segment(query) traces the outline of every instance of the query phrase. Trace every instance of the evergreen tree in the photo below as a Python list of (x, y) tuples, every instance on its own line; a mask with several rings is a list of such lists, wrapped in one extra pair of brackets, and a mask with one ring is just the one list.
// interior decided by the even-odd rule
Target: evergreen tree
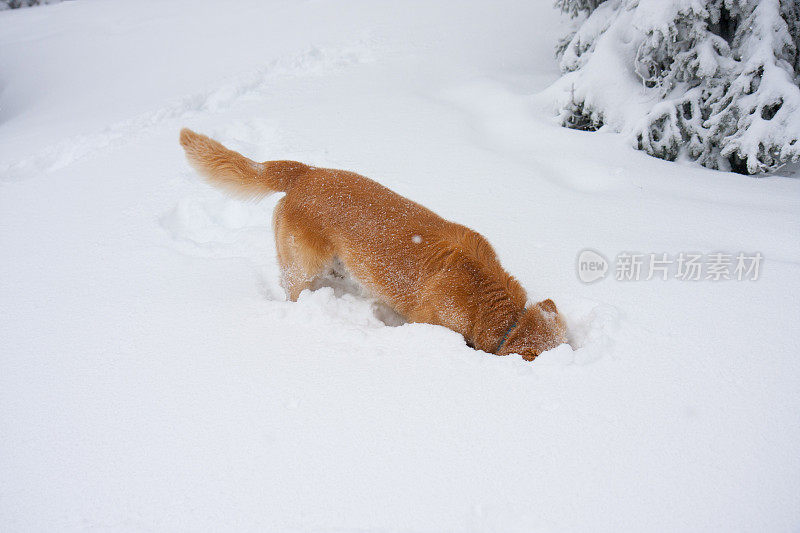
[(753, 174), (773, 170), (787, 162), (800, 160), (800, 2), (792, 0), (557, 0), (556, 6), (576, 20), (575, 28), (560, 42), (557, 51), (564, 76), (555, 86), (563, 125), (591, 131), (606, 126), (629, 135), (635, 146), (657, 157), (672, 160), (685, 156), (707, 167)]

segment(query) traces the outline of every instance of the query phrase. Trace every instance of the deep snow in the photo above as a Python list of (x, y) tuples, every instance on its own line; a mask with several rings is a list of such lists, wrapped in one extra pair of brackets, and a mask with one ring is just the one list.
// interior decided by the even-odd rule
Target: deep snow
[[(800, 274), (800, 171), (758, 179), (661, 161), (632, 150), (619, 136), (559, 129), (547, 87), (559, 77), (552, 51), (560, 30), (550, 1), (455, 2), (119, 1), (79, 1), (0, 13), (0, 374), (0, 530), (275, 530), (279, 531), (788, 530), (800, 529), (800, 374), (797, 291)], [(273, 197), (257, 204), (234, 201), (202, 183), (185, 162), (176, 138), (182, 125), (208, 134), (256, 159), (289, 158), (357, 171), (485, 235), (534, 300), (551, 296), (570, 320), (572, 344), (547, 352), (533, 363), (474, 352), (453, 331), (422, 324), (387, 327), (374, 314), (371, 302), (323, 289), (288, 304), (279, 286), (270, 226)], [(612, 257), (621, 252), (762, 252), (765, 260), (758, 282), (604, 281), (585, 286), (575, 275), (576, 256), (587, 247)]]

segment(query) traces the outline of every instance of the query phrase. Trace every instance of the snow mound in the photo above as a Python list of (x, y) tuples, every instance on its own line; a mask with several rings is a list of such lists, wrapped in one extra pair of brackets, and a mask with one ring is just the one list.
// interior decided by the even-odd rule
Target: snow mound
[[(205, 113), (221, 113), (242, 100), (255, 100), (267, 93), (280, 81), (293, 78), (321, 76), (356, 65), (374, 61), (374, 55), (366, 43), (359, 42), (335, 47), (314, 47), (294, 56), (276, 59), (265, 66), (237, 76), (226, 83), (211, 90), (186, 96), (160, 109), (107, 126), (101, 132), (77, 136), (61, 141), (38, 152), (20, 159), (0, 163), (0, 181), (19, 181), (27, 176), (53, 172), (101, 151), (119, 147), (133, 140), (147, 135), (163, 124), (180, 120), (189, 121)], [(264, 146), (254, 142), (253, 146)]]

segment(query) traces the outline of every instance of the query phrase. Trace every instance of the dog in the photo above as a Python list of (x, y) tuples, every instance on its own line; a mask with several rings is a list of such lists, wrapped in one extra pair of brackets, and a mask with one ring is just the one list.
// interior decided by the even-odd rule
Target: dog
[(441, 325), (461, 334), (469, 346), (496, 355), (519, 354), (526, 360), (533, 360), (541, 353), (566, 342), (566, 325), (552, 300), (547, 299), (528, 306), (526, 293), (518, 281), (503, 269), (491, 245), (482, 235), (462, 225), (445, 220), (426, 208), (365, 177), (349, 171), (316, 167), (289, 160), (255, 162), (203, 135), (184, 128), (180, 134), (180, 142), (192, 167), (211, 183), (242, 199), (257, 199), (276, 192), (286, 192), (275, 208), (273, 222), (282, 285), (290, 301), (296, 301), (303, 290), (308, 289), (336, 263), (341, 265), (372, 296), (389, 306), (408, 321)]

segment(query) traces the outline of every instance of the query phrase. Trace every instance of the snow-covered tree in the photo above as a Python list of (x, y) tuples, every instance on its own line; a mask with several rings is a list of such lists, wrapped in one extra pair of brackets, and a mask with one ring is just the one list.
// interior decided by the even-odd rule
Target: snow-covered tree
[(574, 27), (557, 48), (563, 76), (553, 88), (563, 125), (592, 131), (604, 126), (629, 135), (635, 146), (653, 155), (670, 160), (686, 157), (709, 167), (752, 174), (774, 170), (786, 162), (800, 160), (800, 2), (794, 0), (556, 0), (556, 6), (576, 20)]
[(17, 9), (17, 8), (34, 6), (42, 4), (53, 3), (61, 0), (0, 0), (0, 10), (5, 8), (12, 9)]

